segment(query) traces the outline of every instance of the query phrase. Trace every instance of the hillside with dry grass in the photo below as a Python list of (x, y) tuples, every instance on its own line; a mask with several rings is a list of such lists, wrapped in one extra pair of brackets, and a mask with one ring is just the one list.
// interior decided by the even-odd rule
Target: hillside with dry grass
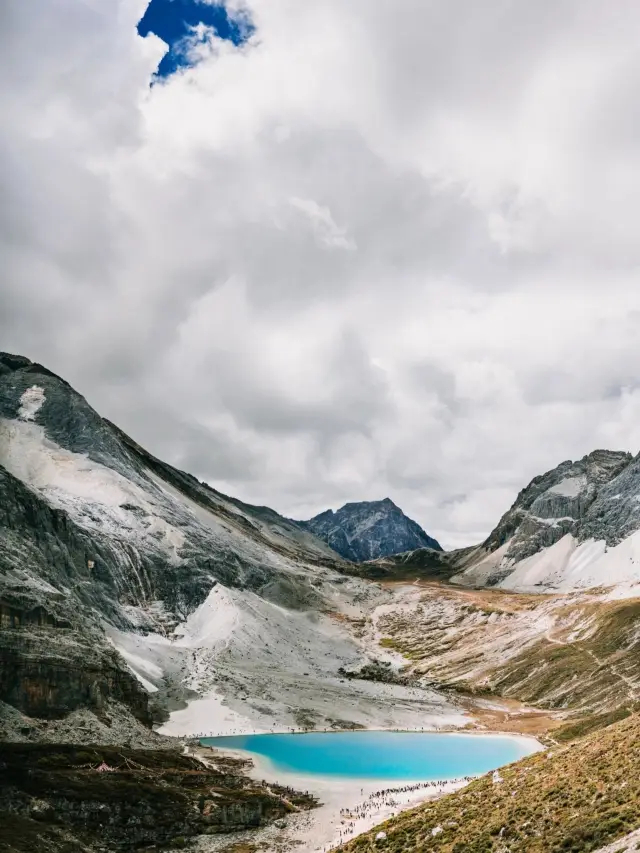
[(606, 715), (621, 709), (635, 710), (640, 699), (640, 599), (608, 600), (602, 592), (561, 595), (526, 595), (494, 590), (467, 590), (436, 583), (398, 587), (395, 604), (380, 608), (371, 626), (380, 646), (400, 652), (406, 657), (408, 673), (419, 680), (465, 693), (506, 697), (571, 716)]

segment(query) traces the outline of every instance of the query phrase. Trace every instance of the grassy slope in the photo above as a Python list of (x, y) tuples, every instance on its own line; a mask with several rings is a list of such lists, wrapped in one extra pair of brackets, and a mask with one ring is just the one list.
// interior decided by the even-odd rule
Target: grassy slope
[[(447, 853), (588, 853), (640, 826), (640, 716), (635, 715), (565, 746), (531, 756), (500, 770), (502, 781), (495, 784), (491, 773), (454, 794), (404, 813), (345, 845), (344, 851), (363, 853), (416, 853), (421, 850)], [(387, 833), (387, 839), (375, 841), (375, 835), (382, 830)]]
[(621, 708), (635, 709), (640, 698), (640, 600), (608, 601), (590, 596), (570, 598), (562, 597), (506, 594), (498, 591), (465, 591), (430, 584), (418, 606), (392, 613), (380, 621), (380, 628), (388, 636), (381, 644), (393, 648), (407, 656), (414, 673), (459, 690), (504, 696), (545, 708), (592, 714), (609, 713)]

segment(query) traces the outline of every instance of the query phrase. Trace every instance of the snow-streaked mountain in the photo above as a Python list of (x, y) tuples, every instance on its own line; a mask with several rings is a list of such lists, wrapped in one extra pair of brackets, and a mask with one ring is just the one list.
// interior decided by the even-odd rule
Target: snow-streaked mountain
[(486, 585), (521, 591), (565, 591), (602, 586), (634, 586), (640, 583), (640, 457), (632, 457), (629, 453), (598, 450), (575, 462), (567, 461), (534, 480), (523, 490), (478, 551), (478, 559), (454, 578), (454, 582), (479, 586)]
[(417, 523), (409, 518), (387, 497), (381, 501), (347, 503), (337, 511), (328, 510), (307, 521), (297, 522), (328, 544), (334, 551), (354, 563), (358, 563), (421, 548), (443, 551), (438, 542), (427, 534)]

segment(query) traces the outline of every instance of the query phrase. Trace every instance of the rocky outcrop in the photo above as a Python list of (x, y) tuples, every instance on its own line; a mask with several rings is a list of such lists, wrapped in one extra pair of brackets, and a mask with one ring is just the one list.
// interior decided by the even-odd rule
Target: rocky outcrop
[[(49, 837), (68, 833), (79, 849), (135, 850), (148, 845), (182, 847), (194, 835), (225, 833), (265, 825), (292, 812), (313, 807), (316, 803), (312, 797), (275, 786), (266, 787), (243, 774), (246, 762), (220, 758), (208, 767), (196, 759), (171, 750), (133, 750), (121, 747), (82, 747), (66, 745), (48, 745), (2, 744), (0, 770), (0, 851), (9, 831), (14, 834), (12, 850), (46, 850)], [(21, 847), (21, 837), (30, 838), (31, 847)]]
[[(576, 462), (566, 461), (535, 479), (517, 495), (517, 499), (482, 545), (488, 553), (496, 550), (509, 541), (508, 557), (518, 561), (537, 552), (542, 548), (553, 544), (569, 532), (581, 539), (590, 538), (594, 531), (593, 520), (600, 514), (598, 502), (606, 501), (607, 489), (632, 462), (631, 453), (597, 450)], [(610, 544), (617, 544), (626, 534), (619, 523), (603, 525), (601, 532)], [(640, 513), (635, 513), (635, 518), (640, 522)]]
[(407, 517), (390, 499), (380, 501), (348, 503), (337, 511), (328, 510), (307, 521), (297, 522), (328, 544), (335, 551), (352, 562), (357, 563), (421, 548), (429, 548), (436, 551), (443, 551), (438, 542), (427, 534), (418, 524)]
[(108, 700), (116, 701), (127, 707), (140, 722), (151, 725), (147, 694), (133, 675), (124, 668), (115, 651), (103, 647), (101, 643), (92, 644), (78, 631), (48, 627), (35, 629), (23, 627), (5, 630), (0, 635), (0, 698), (28, 716), (45, 719), (60, 718), (80, 707), (92, 709), (99, 714)]
[[(53, 508), (4, 469), (0, 467), (0, 534), (2, 538), (0, 558), (0, 699), (31, 716), (46, 718), (60, 717), (78, 707), (88, 707), (99, 711), (105, 699), (113, 699), (127, 706), (140, 721), (150, 724), (146, 693), (110, 648), (91, 619), (91, 609), (109, 598), (92, 583), (86, 555), (96, 553), (89, 539), (63, 512)], [(111, 609), (106, 605), (104, 609), (107, 616)]]
[(636, 565), (635, 548), (630, 538), (640, 529), (640, 457), (633, 458), (630, 453), (598, 450), (575, 462), (567, 461), (531, 481), (478, 550), (478, 559), (452, 580), (469, 585), (499, 585), (505, 588), (524, 591), (568, 590), (582, 588), (640, 583), (640, 571)]
[(534, 478), (520, 493), (485, 541), (478, 545), (445, 553), (423, 548), (366, 562), (359, 567), (361, 575), (378, 580), (419, 578), (449, 580), (470, 586), (500, 586), (511, 590), (532, 592), (559, 591), (623, 584), (640, 585), (640, 560), (636, 559), (636, 546), (632, 538), (640, 529), (640, 458), (625, 452), (597, 450), (577, 461), (566, 461), (544, 474)]

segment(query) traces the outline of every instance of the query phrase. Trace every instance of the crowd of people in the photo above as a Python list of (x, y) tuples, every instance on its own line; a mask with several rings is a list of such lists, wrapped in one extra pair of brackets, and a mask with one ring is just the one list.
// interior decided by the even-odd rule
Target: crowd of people
[[(341, 826), (339, 830), (339, 839), (336, 845), (323, 848), (324, 853), (339, 850), (345, 842), (355, 835), (357, 821), (361, 821), (371, 814), (379, 812), (381, 808), (386, 807), (396, 808), (401, 805), (393, 795), (410, 793), (421, 790), (432, 789), (436, 791), (448, 784), (458, 784), (472, 781), (474, 777), (470, 776), (459, 777), (459, 778), (421, 782), (383, 789), (371, 793), (367, 800), (351, 808), (344, 808), (340, 809)], [(390, 811), (389, 817), (395, 816), (395, 811)]]
[[(273, 723), (268, 731), (256, 732), (249, 732), (242, 728), (231, 728), (222, 733), (218, 732), (200, 732), (184, 737), (185, 740), (224, 737), (228, 736), (273, 733), (277, 734), (333, 732), (353, 733), (359, 729), (349, 728), (340, 728), (336, 726), (328, 727), (295, 727), (289, 726), (284, 728)], [(367, 729), (364, 731), (379, 731), (405, 733), (444, 732), (450, 731), (449, 727), (430, 726), (426, 729), (422, 727), (414, 727), (374, 729)]]
[[(344, 808), (340, 809), (341, 824), (337, 843), (323, 848), (323, 853), (340, 850), (343, 844), (355, 836), (357, 823), (378, 812), (383, 808), (399, 808), (401, 805), (393, 795), (410, 793), (421, 790), (433, 789), (434, 793), (446, 785), (456, 784), (473, 781), (471, 775), (458, 778), (420, 782), (382, 789), (371, 793), (365, 801), (351, 808)], [(310, 731), (310, 729), (289, 727), (285, 733), (300, 733)], [(213, 734), (199, 733), (192, 737), (197, 738), (217, 737)], [(282, 786), (288, 794), (294, 795), (294, 789), (287, 786)], [(392, 732), (409, 731), (406, 729), (391, 729)], [(397, 813), (392, 810), (387, 816), (392, 817)], [(424, 728), (411, 730), (424, 732)], [(236, 734), (233, 729), (226, 734)], [(325, 727), (324, 731), (336, 731)], [(440, 731), (439, 727), (434, 727), (434, 731)], [(358, 832), (363, 831), (363, 827), (359, 827)], [(263, 784), (268, 785), (264, 779)], [(314, 731), (322, 731), (321, 728)], [(237, 733), (243, 733), (240, 729)]]

